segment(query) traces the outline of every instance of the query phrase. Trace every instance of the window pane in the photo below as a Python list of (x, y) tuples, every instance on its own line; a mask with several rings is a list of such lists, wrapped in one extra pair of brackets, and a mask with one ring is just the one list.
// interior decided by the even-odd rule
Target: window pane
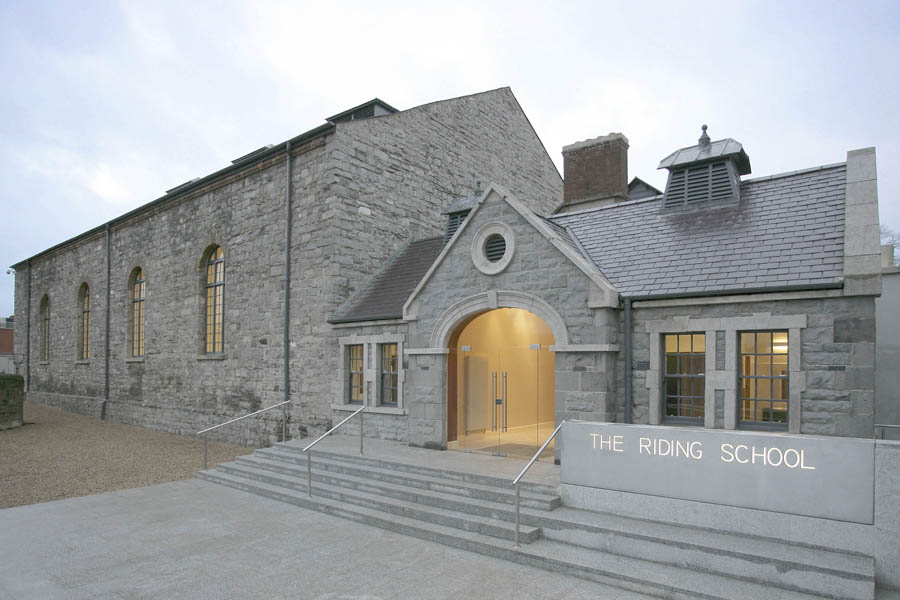
[(679, 350), (678, 348), (679, 353), (691, 353), (691, 335), (687, 334), (678, 336), (679, 342)]
[(698, 334), (693, 336), (693, 352), (698, 353), (705, 353), (705, 334)]
[(677, 353), (677, 336), (668, 334), (664, 336), (665, 340), (665, 353)]
[(756, 351), (758, 354), (767, 353), (771, 353), (771, 333), (765, 332), (767, 333), (757, 333), (756, 347)]
[(786, 376), (788, 371), (787, 370), (787, 355), (773, 355), (773, 361), (772, 374), (776, 376)]
[(755, 356), (742, 356), (741, 361), (741, 372), (742, 376), (752, 377), (755, 373)]
[(742, 403), (742, 414), (741, 416), (742, 420), (754, 420), (755, 401), (751, 400), (744, 400)]
[(665, 384), (665, 392), (667, 396), (674, 396), (678, 394), (678, 379), (666, 379)]
[(704, 403), (702, 399), (694, 399), (694, 416), (703, 418), (705, 415), (705, 407)]
[(692, 355), (692, 372), (698, 374), (705, 374), (705, 355)]
[(788, 332), (775, 332), (772, 334), (773, 352), (778, 353), (786, 353), (788, 344)]
[(755, 338), (753, 333), (741, 333), (741, 350), (742, 354), (753, 353), (755, 349)]
[(694, 378), (692, 381), (692, 395), (700, 398), (704, 397), (705, 385), (705, 381), (701, 378)]
[(757, 398), (763, 400), (767, 400), (771, 399), (771, 386), (772, 382), (768, 379), (759, 379), (756, 381), (757, 391)]
[(769, 376), (772, 374), (771, 365), (771, 356), (760, 356), (756, 358), (756, 375), (761, 376)]
[(665, 360), (666, 362), (666, 374), (677, 374), (677, 356), (671, 356), (667, 355)]

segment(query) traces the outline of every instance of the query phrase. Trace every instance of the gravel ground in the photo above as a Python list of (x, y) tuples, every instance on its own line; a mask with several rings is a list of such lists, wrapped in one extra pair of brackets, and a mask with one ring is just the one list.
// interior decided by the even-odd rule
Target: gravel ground
[[(191, 478), (203, 467), (203, 445), (201, 440), (108, 421), (101, 421), (97, 418), (63, 411), (27, 401), (24, 406), (25, 426), (0, 432), (0, 509), (110, 491), (144, 486)], [(216, 463), (231, 461), (237, 456), (251, 453), (254, 449), (228, 444), (209, 442), (209, 463), (212, 468)]]

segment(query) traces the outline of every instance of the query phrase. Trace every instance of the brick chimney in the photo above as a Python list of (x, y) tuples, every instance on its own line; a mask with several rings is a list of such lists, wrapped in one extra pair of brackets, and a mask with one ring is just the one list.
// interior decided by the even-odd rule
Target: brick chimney
[(566, 212), (610, 204), (615, 202), (628, 200), (627, 163), (627, 152), (629, 145), (627, 138), (621, 133), (610, 133), (609, 135), (574, 143), (563, 148), (564, 166), (564, 202), (557, 212)]

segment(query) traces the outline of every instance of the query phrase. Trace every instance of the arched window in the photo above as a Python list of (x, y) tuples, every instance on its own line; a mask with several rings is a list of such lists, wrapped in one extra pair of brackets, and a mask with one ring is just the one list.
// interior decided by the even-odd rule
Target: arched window
[(45, 294), (41, 300), (40, 307), (40, 361), (49, 361), (49, 336), (50, 320), (49, 297)]
[(78, 300), (78, 330), (79, 334), (78, 341), (78, 351), (77, 356), (79, 360), (87, 360), (90, 356), (90, 296), (88, 284), (83, 283), (79, 289)]
[(129, 315), (130, 316), (131, 357), (142, 357), (144, 354), (144, 344), (145, 302), (146, 286), (145, 275), (143, 269), (139, 267), (133, 270), (130, 280), (129, 291), (131, 302)]
[(209, 251), (206, 263), (206, 271), (204, 295), (205, 311), (204, 352), (208, 354), (223, 353), (223, 343), (224, 321), (223, 317), (224, 303), (224, 255), (221, 247), (216, 246)]

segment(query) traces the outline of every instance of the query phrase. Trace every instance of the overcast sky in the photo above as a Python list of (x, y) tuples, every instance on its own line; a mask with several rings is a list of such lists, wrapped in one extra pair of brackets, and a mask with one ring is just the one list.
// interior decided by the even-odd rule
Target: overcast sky
[(4, 226), (0, 241), (0, 316), (13, 313), (13, 275), (6, 275), (6, 267), (162, 195), (166, 189), (222, 168), (235, 158), (268, 143), (277, 143), (323, 123), (324, 118), (377, 96), (400, 109), (509, 85), (559, 168), (563, 145), (618, 130), (630, 138), (629, 173), (662, 188), (666, 176), (655, 167), (672, 150), (694, 144), (705, 122), (712, 138), (731, 137), (741, 141), (751, 160), (754, 177), (844, 161), (850, 148), (877, 147), (881, 221), (900, 231), (900, 3), (896, 2), (543, 2), (316, 2), (47, 2), (0, 0), (0, 199)]

